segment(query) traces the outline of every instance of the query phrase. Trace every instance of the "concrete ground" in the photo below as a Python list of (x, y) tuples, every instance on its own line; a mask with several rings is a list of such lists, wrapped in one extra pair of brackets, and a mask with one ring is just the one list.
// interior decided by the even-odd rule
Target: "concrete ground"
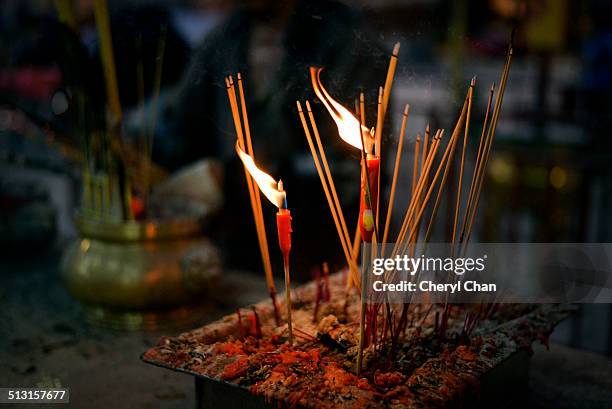
[[(60, 279), (59, 258), (55, 253), (16, 262), (2, 262), (0, 269), (0, 387), (70, 386), (70, 407), (96, 409), (146, 409), (153, 408), (168, 409), (193, 408), (195, 403), (193, 381), (191, 377), (141, 363), (139, 355), (156, 342), (160, 334), (114, 332), (86, 324), (80, 305), (65, 290)], [(529, 391), (521, 406), (536, 409), (612, 408), (612, 358), (553, 344), (548, 352), (544, 347), (536, 347), (532, 362)], [(252, 274), (228, 273), (224, 278), (221, 288), (207, 299), (208, 312), (200, 318), (202, 322), (210, 321), (231, 312), (238, 306), (253, 302), (267, 296), (263, 280)], [(38, 407), (52, 408), (52, 404)]]

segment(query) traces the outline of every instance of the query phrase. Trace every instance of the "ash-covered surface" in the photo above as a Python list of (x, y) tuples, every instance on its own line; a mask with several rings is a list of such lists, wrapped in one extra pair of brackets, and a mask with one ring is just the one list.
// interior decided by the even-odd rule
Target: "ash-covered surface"
[[(316, 408), (419, 408), (455, 407), (479, 395), (479, 380), (483, 375), (521, 349), (530, 350), (534, 341), (548, 342), (548, 337), (555, 325), (568, 315), (569, 309), (555, 305), (504, 305), (491, 317), (481, 323), (468, 340), (457, 335), (463, 323), (464, 312), (456, 306), (449, 322), (449, 330), (444, 338), (434, 331), (436, 306), (426, 314), (420, 305), (410, 312), (418, 316), (393, 350), (382, 342), (370, 345), (364, 355), (365, 368), (360, 377), (356, 375), (359, 300), (356, 292), (346, 299), (340, 274), (331, 278), (331, 302), (320, 304), (316, 321), (313, 317), (315, 288), (313, 283), (297, 289), (294, 304), (294, 334), (297, 340), (292, 348), (286, 341), (286, 327), (275, 327), (270, 302), (256, 304), (257, 317), (249, 308), (177, 337), (162, 337), (157, 346), (142, 354), (146, 362), (237, 385), (272, 402), (283, 402), (286, 406)], [(257, 337), (257, 319), (261, 322), (262, 338)]]

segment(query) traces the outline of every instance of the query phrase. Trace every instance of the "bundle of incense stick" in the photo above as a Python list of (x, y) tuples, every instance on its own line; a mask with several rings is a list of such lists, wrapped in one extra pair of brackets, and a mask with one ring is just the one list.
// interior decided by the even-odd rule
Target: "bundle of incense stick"
[[(390, 257), (409, 252), (414, 256), (419, 240), (419, 233), (425, 214), (429, 210), (429, 218), (425, 220), (425, 234), (421, 245), (426, 246), (431, 237), (444, 192), (450, 179), (457, 147), (461, 145), (457, 189), (453, 209), (452, 231), (448, 235), (454, 254), (456, 249), (464, 252), (470, 239), (476, 216), (486, 170), (501, 108), (513, 51), (511, 40), (499, 84), (499, 92), (491, 113), (495, 86), (491, 87), (467, 198), (462, 198), (461, 191), (466, 180), (465, 169), (473, 96), (476, 80), (472, 79), (455, 125), (448, 141), (443, 142), (444, 129), (438, 129), (431, 138), (429, 124), (422, 139), (420, 132), (415, 139), (410, 195), (406, 200), (407, 206)], [(360, 286), (362, 281), (356, 271), (356, 255), (360, 239), (358, 228), (355, 234), (352, 247), (343, 210), (337, 196), (336, 190), (309, 101), (306, 104), (309, 120), (316, 142), (315, 146), (301, 104), (297, 101), (298, 112), (330, 210), (347, 264), (351, 272), (349, 281)], [(393, 171), (382, 239), (382, 251), (384, 255), (390, 235), (393, 205), (396, 199), (396, 189), (409, 110), (408, 103), (404, 109), (402, 122), (397, 144)], [(384, 87), (379, 88), (376, 124), (374, 135), (374, 153), (380, 155), (382, 151), (382, 130), (390, 96), (399, 48), (397, 43), (392, 54)], [(342, 107), (330, 97), (327, 91), (323, 89), (324, 104), (338, 125), (340, 136), (346, 140), (344, 133), (355, 118), (347, 118), (351, 113)], [(362, 128), (367, 129), (363, 93), (355, 104), (355, 114)], [(376, 318), (362, 316), (360, 323), (360, 358), (365, 344), (362, 340), (367, 335), (365, 322), (376, 322)], [(407, 305), (404, 305), (402, 313), (391, 333), (400, 334), (406, 324)], [(365, 169), (365, 146), (362, 130), (361, 135), (362, 165)], [(376, 227), (378, 222), (379, 205), (376, 212), (374, 241), (380, 243)], [(316, 70), (317, 79), (312, 78), (315, 91), (323, 86), (317, 83), (320, 70)], [(397, 316), (388, 305), (383, 314)], [(362, 359), (358, 359), (358, 372), (361, 366)], [(379, 308), (370, 309), (378, 314)], [(382, 320), (391, 320), (388, 315)], [(438, 151), (443, 152), (439, 160)], [(356, 133), (360, 127), (353, 127)], [(328, 106), (332, 100), (333, 107)]]
[[(245, 177), (249, 193), (249, 197), (256, 229), (257, 236), (265, 274), (266, 281), (274, 310), (276, 324), (280, 326), (280, 315), (276, 298), (276, 290), (272, 272), (269, 250), (262, 209), (260, 192), (253, 179), (245, 168)], [(239, 147), (255, 160), (252, 143), (247, 110), (245, 100), (241, 75), (239, 72), (237, 76), (239, 96), (239, 101), (237, 96), (233, 78), (231, 75), (225, 79), (227, 89), (228, 97), (236, 132)], [(241, 119), (240, 111), (242, 115), (242, 122)]]
[[(143, 216), (151, 186), (167, 178), (167, 172), (151, 160), (153, 136), (157, 115), (158, 102), (161, 85), (162, 69), (165, 50), (165, 27), (161, 26), (158, 47), (157, 61), (155, 65), (153, 99), (150, 126), (146, 125), (143, 109), (140, 146), (133, 145), (121, 137), (121, 122), (123, 117), (116, 74), (111, 30), (107, 0), (94, 0), (94, 15), (100, 42), (100, 57), (102, 64), (107, 98), (106, 103), (108, 108), (105, 114), (106, 128), (99, 131), (92, 130), (92, 110), (88, 109), (89, 98), (82, 87), (76, 86), (73, 90), (79, 115), (79, 125), (76, 139), (80, 141), (81, 157), (83, 164), (83, 199), (81, 205), (81, 212), (86, 218), (100, 219), (106, 222), (118, 222), (135, 219), (136, 209), (141, 208)], [(54, 0), (60, 21), (67, 25), (73, 30), (78, 30), (73, 1), (65, 0)], [(140, 102), (144, 105), (144, 67), (141, 60), (137, 65), (137, 83)], [(143, 206), (133, 206), (134, 193), (140, 193)], [(72, 62), (75, 67), (78, 63), (75, 57)], [(137, 44), (137, 50), (141, 53), (141, 47)]]

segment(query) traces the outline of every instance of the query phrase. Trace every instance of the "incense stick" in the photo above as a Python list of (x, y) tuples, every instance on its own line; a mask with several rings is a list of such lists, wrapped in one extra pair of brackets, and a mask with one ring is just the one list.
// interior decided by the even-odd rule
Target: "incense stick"
[[(266, 255), (265, 261), (267, 265), (266, 278), (271, 282), (274, 287), (274, 294), (276, 294), (276, 290), (274, 284), (267, 237), (263, 215), (261, 200), (261, 194), (253, 179), (251, 177), (251, 181), (253, 189), (253, 194), (255, 201), (262, 240), (262, 245)], [(255, 161), (255, 158), (250, 131), (250, 127), (246, 105), (242, 80), (240, 73), (237, 73), (238, 84), (240, 99), (240, 104), (242, 109), (242, 113), (246, 146), (246, 151)], [(232, 78), (230, 75), (230, 85), (232, 82)]]
[(427, 158), (428, 146), (428, 142), (430, 135), (430, 126), (431, 125), (427, 124), (424, 136), (422, 149), (423, 149), (422, 153), (422, 157), (421, 170), (423, 167), (424, 163), (426, 156)]
[(397, 147), (396, 156), (390, 194), (387, 208), (385, 225), (382, 243), (382, 256), (385, 252), (385, 248), (388, 236), (391, 217), (392, 215), (395, 196), (398, 173), (402, 154), (406, 125), (409, 113), (410, 105), (406, 104), (403, 114), (403, 116), (399, 138)]
[(419, 176), (417, 186), (415, 190), (415, 194), (411, 199), (407, 208), (400, 232), (398, 234), (392, 254), (396, 255), (400, 245), (403, 242), (412, 218), (412, 214), (419, 201), (420, 196), (425, 183), (425, 177), (429, 172), (435, 156), (438, 145), (444, 131), (445, 130), (438, 130), (434, 137), (434, 147), (428, 155), (426, 159), (423, 171)]
[[(467, 113), (467, 106), (468, 102), (466, 96), (462, 109), (459, 119), (458, 119), (447, 148), (448, 156), (446, 161), (443, 176), (438, 191), (435, 202), (425, 236), (424, 243), (428, 243), (432, 233), (433, 225), (441, 199), (442, 195), (451, 166), (460, 132), (465, 122)], [(435, 178), (432, 182), (429, 194), (435, 185)], [(416, 218), (420, 218), (422, 213), (423, 209)], [(450, 152), (448, 149), (450, 146)]]
[(365, 124), (366, 122), (365, 101), (365, 97), (363, 92), (360, 92), (359, 98), (360, 110), (360, 120), (362, 124)]
[[(382, 132), (384, 117), (383, 109), (382, 105), (383, 93), (383, 88), (379, 86), (378, 109), (377, 126), (376, 131), (375, 146), (376, 154), (379, 158), (378, 185), (376, 203), (375, 225), (379, 227), (379, 217), (381, 205), (380, 204), (380, 193), (382, 189), (380, 181), (381, 175), (381, 171), (380, 167), (383, 166), (379, 159), (382, 159), (381, 151), (382, 147), (381, 145), (382, 141)], [(378, 235), (376, 235), (375, 239), (379, 239)]]
[(100, 39), (100, 51), (106, 82), (106, 88), (108, 101), (113, 117), (111, 122), (113, 126), (119, 122), (122, 117), (122, 113), (119, 95), (113, 51), (112, 38), (109, 19), (107, 0), (94, 0), (94, 14), (97, 28)]
[(457, 194), (451, 241), (451, 246), (452, 254), (454, 254), (455, 240), (461, 200), (461, 195), (466, 150), (467, 146), (467, 140), (469, 132), (469, 126), (470, 122), (474, 85), (475, 87), (475, 76), (471, 82), (468, 95), (467, 118), (466, 116), (461, 160)]
[(387, 110), (392, 87), (400, 48), (400, 44), (398, 41), (394, 46), (390, 60), (387, 74), (384, 86), (384, 90), (383, 95), (384, 95), (383, 104), (383, 119), (386, 114)]
[(490, 89), (486, 109), (481, 135), (478, 147), (476, 159), (472, 176), (469, 193), (466, 205), (466, 209), (464, 215), (459, 235), (460, 242), (462, 242), (465, 235), (465, 230), (467, 226), (468, 218), (470, 211), (477, 179), (478, 171), (482, 158), (482, 154), (484, 147), (488, 121), (492, 104), (492, 100), (495, 88), (495, 84), (493, 83)]
[[(349, 256), (352, 256), (352, 247), (350, 247), (350, 238), (344, 215), (337, 193), (332, 175), (329, 166), (325, 152), (323, 148), (316, 123), (309, 101), (306, 101), (306, 106), (312, 129), (315, 137), (321, 160), (329, 186), (339, 219), (343, 234), (345, 238), (345, 242), (349, 251)], [(349, 264), (350, 269), (354, 268)], [(357, 274), (356, 270), (352, 273)]]
[[(263, 215), (257, 205), (254, 187), (254, 183), (246, 168), (244, 169), (253, 216), (255, 224), (258, 241), (267, 284), (270, 296), (272, 300), (275, 314), (276, 324), (280, 325), (280, 318), (276, 301), (276, 290), (272, 272), (268, 246), (265, 232), (265, 225), (263, 225)], [(232, 82), (230, 82), (230, 78), (226, 78), (227, 91), (239, 145), (242, 149), (246, 151), (244, 138), (238, 110), (235, 91)]]
[(147, 150), (147, 158), (148, 164), (147, 175), (147, 184), (146, 188), (148, 193), (150, 178), (148, 174), (151, 170), (150, 165), (152, 158), (152, 152), (156, 126), (157, 126), (158, 110), (164, 59), (165, 53), (167, 26), (163, 25), (160, 29), (160, 33), (158, 43), (158, 47), (156, 57), (155, 72), (152, 103), (151, 108), (151, 119), (150, 128), (148, 133)]
[(379, 86), (379, 90), (377, 106), (377, 120), (375, 132), (375, 149), (374, 151), (375, 155), (380, 156), (381, 154), (381, 144), (383, 123), (384, 119), (382, 103), (383, 97), (383, 88)]
[(488, 132), (490, 136), (488, 137), (489, 141), (481, 169), (481, 174), (473, 207), (472, 213), (466, 234), (467, 234), (464, 246), (465, 247), (469, 241), (475, 216), (477, 210), (483, 183), (484, 181), (484, 171), (488, 163), (495, 134), (497, 123), (501, 109), (507, 80), (513, 52), (512, 46), (510, 45), (506, 61), (500, 82), (500, 87), (493, 114), (491, 123)]
[(416, 141), (414, 151), (413, 165), (412, 184), (411, 192), (413, 197), (415, 192), (416, 186), (417, 176), (419, 172), (419, 165), (418, 167), (419, 160), (419, 156), (421, 141), (421, 137), (420, 133), (417, 133)]
[[(405, 214), (400, 231), (398, 234), (392, 254), (396, 255), (399, 248), (399, 246), (403, 241), (410, 225), (412, 218), (412, 213), (415, 206), (417, 206), (420, 201), (421, 192), (425, 184), (425, 175), (429, 173), (435, 156), (433, 149), (426, 159), (424, 169), (419, 175), (414, 195), (412, 196)], [(439, 129), (434, 136), (434, 146), (436, 146), (442, 134)]]
[[(316, 148), (313, 142), (303, 110), (299, 101), (296, 101), (299, 116), (301, 120), (304, 131), (315, 165), (318, 174), (332, 215), (341, 244), (347, 263), (351, 271), (356, 271), (351, 268), (353, 265), (351, 254), (346, 241), (346, 237), (343, 232), (340, 223), (335, 204), (332, 198), (326, 177), (321, 166)], [(359, 278), (353, 277), (353, 281), (356, 285), (359, 281)]]

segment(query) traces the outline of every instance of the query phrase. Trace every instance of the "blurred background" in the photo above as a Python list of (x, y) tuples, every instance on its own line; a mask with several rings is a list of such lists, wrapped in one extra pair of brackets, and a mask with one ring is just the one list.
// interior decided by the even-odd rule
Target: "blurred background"
[[(375, 118), (377, 87), (383, 84), (393, 43), (402, 42), (383, 140), (389, 153), (395, 152), (404, 104), (411, 104), (403, 156), (411, 159), (417, 133), (423, 134), (428, 123), (434, 129), (452, 127), (472, 77), (477, 76), (469, 157), (475, 156), (490, 86), (499, 79), (512, 28), (517, 28), (513, 60), (473, 241), (494, 242), (612, 242), (612, 134), (612, 4), (603, 0), (393, 0), (353, 1), (183, 0), (176, 1), (112, 0), (105, 2), (90, 0), (3, 0), (0, 10), (0, 278), (0, 361), (10, 363), (0, 371), (0, 385), (78, 383), (84, 373), (123, 394), (128, 384), (133, 391), (127, 407), (185, 407), (192, 398), (183, 380), (140, 365), (136, 357), (157, 338), (156, 332), (171, 333), (206, 322), (267, 295), (244, 176), (234, 151), (235, 133), (223, 77), (242, 73), (257, 164), (276, 177), (282, 177), (294, 219), (295, 281), (307, 281), (323, 261), (335, 268), (342, 266), (340, 247), (295, 108), (295, 100), (311, 100), (350, 225), (356, 217), (359, 189), (359, 154), (339, 140), (333, 122), (313, 94), (307, 67), (324, 66), (323, 82), (334, 97), (351, 110), (360, 91), (365, 93), (367, 117)], [(585, 305), (555, 331), (551, 340), (560, 347), (551, 355), (565, 362), (595, 362), (612, 352), (612, 305)], [(409, 197), (411, 166), (408, 158), (399, 175), (395, 214), (402, 212)], [(275, 275), (281, 277), (272, 206), (263, 205)], [(553, 405), (550, 396), (562, 396), (565, 383), (532, 396), (529, 407), (578, 407)], [(434, 238), (442, 241), (451, 221), (451, 209), (442, 207)], [(111, 368), (123, 369), (124, 376), (109, 381)], [(392, 172), (393, 161), (386, 161), (383, 182)], [(541, 357), (540, 369), (558, 362)], [(141, 377), (144, 383), (124, 383), (127, 377)], [(106, 404), (114, 399), (90, 390)], [(536, 381), (547, 377), (536, 371)]]

